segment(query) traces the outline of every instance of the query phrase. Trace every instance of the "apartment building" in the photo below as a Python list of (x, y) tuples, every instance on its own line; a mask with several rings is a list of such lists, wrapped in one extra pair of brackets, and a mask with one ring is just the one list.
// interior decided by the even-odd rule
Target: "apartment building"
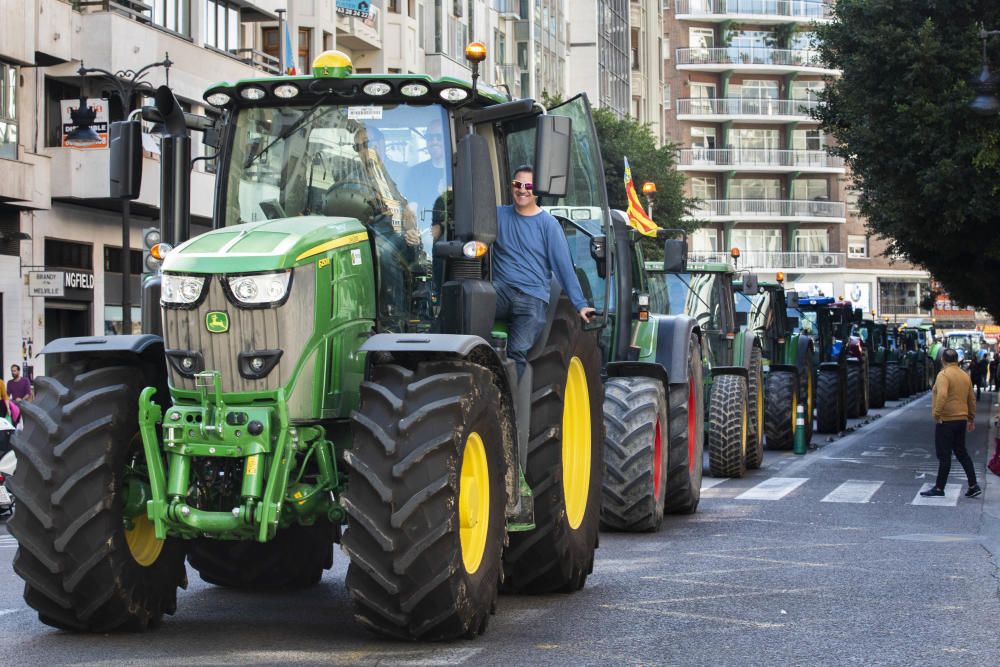
[(900, 319), (929, 313), (918, 308), (930, 285), (927, 272), (880, 256), (886, 244), (868, 236), (848, 187), (850, 180), (842, 160), (826, 153), (831, 141), (810, 115), (826, 79), (840, 73), (823, 67), (816, 50), (814, 25), (832, 20), (832, 0), (673, 0), (664, 11), (665, 38), (672, 48), (666, 66), (665, 85), (674, 98), (665, 119), (668, 137), (681, 145), (678, 168), (687, 174), (688, 194), (701, 200), (693, 217), (703, 225), (692, 237), (692, 254), (727, 258), (732, 247), (741, 249), (740, 264), (772, 277), (779, 270), (786, 274), (786, 283), (802, 289), (851, 299), (867, 311), (874, 309)]
[(664, 81), (665, 67), (664, 50), (667, 44), (664, 37), (663, 10), (663, 0), (629, 0), (629, 29), (631, 84), (631, 99), (630, 116), (641, 123), (648, 124), (653, 135), (661, 145), (667, 140), (664, 107), (666, 87)]
[(568, 90), (574, 92), (586, 92), (592, 104), (611, 111), (620, 118), (627, 116), (631, 111), (631, 94), (630, 7), (628, 0), (569, 0), (569, 11), (572, 16), (568, 54), (567, 81)]

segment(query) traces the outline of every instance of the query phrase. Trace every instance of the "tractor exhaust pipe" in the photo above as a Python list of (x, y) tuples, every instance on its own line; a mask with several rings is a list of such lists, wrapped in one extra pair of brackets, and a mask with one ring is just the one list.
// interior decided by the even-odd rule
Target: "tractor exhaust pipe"
[(183, 111), (169, 87), (160, 85), (155, 94), (155, 106), (163, 120), (164, 130), (161, 143), (161, 188), (160, 225), (161, 241), (175, 246), (187, 240), (190, 236), (190, 180), (191, 142)]

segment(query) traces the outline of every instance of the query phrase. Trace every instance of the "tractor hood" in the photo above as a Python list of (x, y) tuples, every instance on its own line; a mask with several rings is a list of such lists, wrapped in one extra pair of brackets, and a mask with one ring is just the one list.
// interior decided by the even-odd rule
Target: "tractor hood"
[(357, 219), (325, 216), (301, 216), (241, 224), (211, 231), (191, 239), (170, 251), (164, 260), (162, 270), (168, 272), (199, 273), (245, 273), (283, 270), (311, 262), (326, 252), (335, 248), (368, 240), (367, 230)]

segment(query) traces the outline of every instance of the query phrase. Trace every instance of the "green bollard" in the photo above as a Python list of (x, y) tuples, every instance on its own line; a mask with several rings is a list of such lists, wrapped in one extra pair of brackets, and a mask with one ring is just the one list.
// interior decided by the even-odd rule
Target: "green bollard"
[(806, 454), (808, 446), (806, 439), (807, 431), (805, 419), (805, 412), (803, 404), (799, 403), (797, 407), (796, 425), (796, 429), (794, 437), (793, 452), (797, 455), (802, 455)]

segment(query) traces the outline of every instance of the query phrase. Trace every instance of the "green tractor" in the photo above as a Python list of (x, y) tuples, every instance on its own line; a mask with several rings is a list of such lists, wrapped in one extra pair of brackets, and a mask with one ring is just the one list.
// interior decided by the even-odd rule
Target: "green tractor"
[(917, 328), (901, 324), (898, 331), (898, 339), (905, 353), (905, 369), (906, 396), (926, 391), (929, 387), (928, 379), (933, 370), (933, 364), (927, 353), (925, 333)]
[[(762, 342), (754, 331), (741, 330), (736, 318), (733, 290), (734, 268), (727, 263), (687, 262), (683, 271), (655, 262), (646, 262), (652, 292), (657, 294), (658, 310), (674, 314), (683, 314), (694, 318), (703, 339), (702, 356), (706, 411), (705, 418), (710, 475), (718, 477), (742, 477), (748, 469), (759, 468), (763, 460), (764, 428), (764, 371)], [(748, 292), (756, 293), (756, 285), (747, 285)]]
[(887, 400), (898, 400), (908, 396), (907, 367), (906, 351), (897, 326), (886, 324), (886, 373), (885, 394)]
[[(20, 465), (12, 484), (20, 506), (9, 527), (19, 544), (13, 567), (26, 582), (25, 600), (48, 626), (92, 632), (146, 629), (176, 610), (176, 588), (185, 585), (185, 557), (205, 581), (224, 587), (285, 589), (316, 584), (331, 565), (336, 541), (350, 558), (346, 581), (359, 623), (383, 636), (427, 640), (474, 636), (484, 631), (501, 587), (512, 592), (547, 593), (578, 591), (592, 570), (598, 538), (603, 466), (601, 351), (597, 340), (631, 324), (600, 315), (586, 325), (554, 282), (545, 325), (519, 380), (495, 312), (489, 248), (497, 233), (496, 206), (510, 200), (508, 180), (514, 166), (534, 162), (534, 190), (553, 205), (586, 207), (592, 219), (562, 222), (575, 258), (596, 262), (610, 233), (610, 214), (590, 107), (583, 95), (547, 111), (533, 100), (510, 100), (473, 82), (408, 74), (354, 74), (346, 55), (327, 51), (315, 61), (312, 76), (258, 78), (213, 86), (205, 99), (224, 113), (205, 138), (217, 137), (215, 210), (212, 231), (189, 238), (189, 128), (207, 129), (208, 121), (184, 114), (169, 88), (156, 90), (156, 108), (142, 115), (164, 121), (161, 228), (166, 254), (161, 271), (143, 281), (143, 335), (58, 339), (44, 349), (52, 375), (36, 379), (36, 400), (24, 407), (24, 430), (14, 441)], [(138, 195), (137, 122), (114, 128), (112, 184), (124, 199)], [(583, 284), (599, 310), (609, 302), (611, 280)]]
[(866, 349), (866, 354), (868, 361), (869, 395), (871, 408), (883, 408), (886, 399), (888, 350), (887, 345), (887, 333), (885, 324), (871, 319), (863, 319), (858, 326), (858, 331)]
[(798, 321), (789, 316), (783, 277), (779, 272), (778, 281), (758, 281), (758, 293), (746, 293), (743, 280), (734, 281), (735, 304), (739, 323), (755, 333), (762, 343), (764, 374), (764, 428), (766, 449), (789, 450), (793, 447), (797, 426), (798, 405), (804, 406), (807, 445), (811, 440), (813, 427), (814, 375), (814, 344), (811, 336), (794, 331)]
[[(606, 431), (604, 453), (605, 468), (601, 517), (603, 528), (624, 531), (651, 531), (659, 528), (665, 513), (693, 513), (699, 504), (703, 462), (703, 439), (704, 401), (702, 373), (701, 332), (694, 318), (686, 315), (662, 315), (652, 303), (649, 281), (645, 271), (639, 233), (628, 227), (626, 214), (612, 210), (614, 251), (610, 253), (614, 268), (614, 303), (626, 307), (608, 309), (615, 320), (621, 312), (614, 341), (605, 337), (606, 370), (604, 416)], [(683, 268), (687, 241), (667, 238), (663, 246), (668, 265), (677, 270)], [(660, 239), (671, 233), (661, 229)]]

